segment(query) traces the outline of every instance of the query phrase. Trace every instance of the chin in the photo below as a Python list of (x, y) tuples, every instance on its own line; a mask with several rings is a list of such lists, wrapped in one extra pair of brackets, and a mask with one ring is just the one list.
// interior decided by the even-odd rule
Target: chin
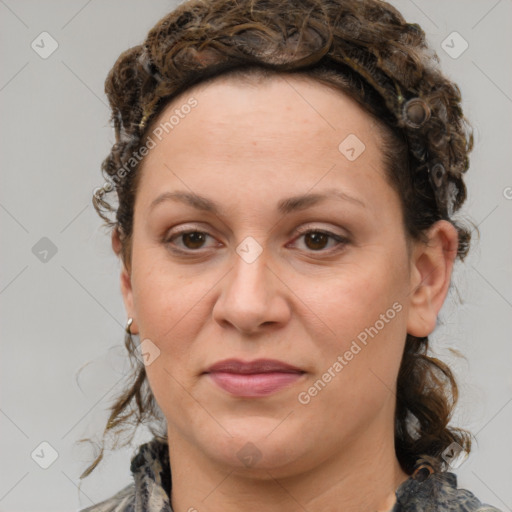
[[(220, 421), (232, 435), (232, 438), (225, 432), (220, 434), (218, 428), (215, 436), (209, 435), (207, 439), (202, 440), (200, 450), (208, 455), (216, 463), (225, 466), (227, 471), (234, 471), (238, 474), (267, 480), (273, 477), (285, 477), (295, 474), (302, 469), (307, 470), (308, 451), (312, 454), (318, 455), (314, 448), (315, 443), (311, 446), (304, 444), (304, 436), (299, 429), (292, 431), (272, 418), (249, 418), (244, 419), (238, 418), (233, 422)], [(300, 460), (305, 464), (298, 464)]]

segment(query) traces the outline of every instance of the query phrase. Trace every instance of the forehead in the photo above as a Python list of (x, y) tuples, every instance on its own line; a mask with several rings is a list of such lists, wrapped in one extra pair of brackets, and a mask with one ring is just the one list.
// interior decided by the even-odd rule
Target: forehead
[(374, 118), (349, 96), (308, 77), (280, 74), (267, 77), (244, 77), (221, 76), (206, 83), (200, 83), (181, 94), (168, 104), (153, 123), (149, 132), (155, 143), (143, 161), (140, 187), (153, 195), (165, 186), (187, 188), (194, 192), (222, 181), (234, 188), (249, 187), (255, 192), (267, 193), (284, 188), (298, 194), (320, 182), (328, 187), (340, 183), (354, 189), (367, 187), (372, 180), (383, 180), (380, 129)]
[[(345, 91), (329, 85), (303, 73), (278, 73), (272, 72), (267, 74), (259, 69), (251, 69), (247, 72), (239, 70), (205, 80), (193, 86), (172, 100), (160, 114), (158, 122), (165, 121), (169, 113), (181, 107), (192, 96), (200, 100), (203, 114), (212, 113), (212, 109), (224, 109), (224, 115), (210, 119), (210, 123), (219, 124), (231, 114), (243, 114), (235, 119), (239, 125), (245, 120), (249, 123), (259, 114), (268, 116), (267, 129), (272, 127), (271, 121), (277, 122), (285, 111), (295, 120), (300, 119), (313, 124), (317, 123), (336, 131), (339, 119), (336, 114), (342, 114), (355, 128), (358, 123), (360, 128), (363, 124), (374, 127), (380, 123), (360, 105)], [(289, 129), (293, 130), (294, 124), (290, 124)]]
[[(298, 73), (268, 73), (251, 67), (248, 71), (236, 70), (201, 82), (189, 88), (170, 101), (153, 121), (149, 135), (156, 134), (159, 143), (161, 138), (166, 138), (166, 144), (170, 145), (186, 132), (186, 126), (191, 125), (195, 128), (200, 122), (203, 134), (231, 126), (251, 126), (254, 130), (272, 132), (273, 127), (286, 128), (281, 134), (284, 138), (287, 133), (300, 132), (304, 125), (322, 135), (326, 143), (330, 147), (345, 130), (351, 129), (354, 134), (358, 134), (366, 145), (376, 142), (380, 137), (383, 124), (365, 110), (345, 92), (331, 85), (327, 85), (306, 74)], [(189, 105), (192, 100), (196, 104), (193, 109)], [(230, 135), (237, 135), (233, 130)], [(172, 133), (172, 137), (165, 137)]]

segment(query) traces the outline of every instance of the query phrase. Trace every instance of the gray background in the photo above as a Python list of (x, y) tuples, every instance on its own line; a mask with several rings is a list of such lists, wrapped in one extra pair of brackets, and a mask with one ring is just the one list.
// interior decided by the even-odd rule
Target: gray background
[[(101, 435), (107, 418), (107, 409), (128, 368), (124, 354), (123, 329), (126, 319), (119, 289), (119, 265), (90, 201), (94, 189), (103, 184), (99, 166), (114, 142), (103, 85), (106, 76), (120, 52), (143, 41), (148, 30), (177, 3), (163, 0), (53, 1), (0, 0), (1, 73), (0, 91), (2, 158), (2, 185), (0, 189), (0, 217), (2, 232), (0, 277), (1, 339), (1, 434), (0, 511), (72, 511), (110, 496), (130, 482), (129, 463), (134, 447), (111, 453), (77, 491), (78, 477), (94, 453), (88, 444), (76, 445), (78, 438)], [(512, 76), (510, 67), (512, 0), (393, 1), (409, 22), (419, 22), (441, 59), (446, 74), (460, 84), (466, 113), (475, 128), (476, 144), (467, 178), (470, 197), (463, 212), (478, 225), (483, 235), (464, 264), (457, 263), (453, 280), (464, 300), (460, 305), (452, 288), (432, 338), (436, 355), (453, 365), (462, 392), (453, 424), (471, 430), (479, 440), (468, 460), (455, 470), (460, 485), (503, 510), (512, 510), (512, 457), (511, 442), (512, 408), (511, 347), (512, 269), (512, 175), (510, 171), (512, 131)], [(44, 60), (31, 46), (45, 30), (59, 43), (56, 51)], [(46, 462), (52, 451), (39, 445), (46, 440), (59, 456), (46, 470), (30, 457), (36, 449), (40, 464)], [(455, 59), (442, 46), (447, 39), (453, 53), (461, 52), (463, 41), (451, 33), (456, 30), (470, 46)], [(148, 431), (141, 431), (134, 440), (134, 446), (150, 438)], [(459, 348), (468, 359), (455, 358), (448, 348)], [(48, 243), (50, 239), (57, 252), (41, 253)], [(46, 38), (45, 52), (51, 47)]]

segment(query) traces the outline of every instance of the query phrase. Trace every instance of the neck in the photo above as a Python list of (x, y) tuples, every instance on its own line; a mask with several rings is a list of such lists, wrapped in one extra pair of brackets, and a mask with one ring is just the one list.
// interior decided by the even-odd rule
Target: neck
[[(291, 468), (288, 475), (278, 475), (273, 469), (249, 470), (224, 466), (208, 458), (169, 427), (168, 435), (172, 477), (171, 503), (174, 512), (212, 512), (220, 510), (227, 512), (238, 512), (243, 504), (243, 510), (249, 512), (265, 510), (269, 512), (294, 512), (305, 510), (312, 512), (339, 510), (346, 512), (390, 512), (396, 501), (395, 491), (409, 476), (401, 469), (395, 454), (392, 431), (386, 433), (385, 438), (377, 433), (368, 432), (356, 439), (347, 443), (341, 451), (332, 453), (324, 462), (307, 471), (296, 475)], [(171, 442), (179, 438), (181, 442)]]

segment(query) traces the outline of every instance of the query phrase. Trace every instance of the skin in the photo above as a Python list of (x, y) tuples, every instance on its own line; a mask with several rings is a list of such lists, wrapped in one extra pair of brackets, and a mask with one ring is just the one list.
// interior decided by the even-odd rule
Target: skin
[[(131, 262), (122, 265), (121, 288), (128, 317), (133, 317), (132, 331), (161, 351), (146, 369), (150, 386), (167, 420), (173, 484), (171, 499), (174, 512), (233, 510), (260, 511), (390, 510), (395, 502), (395, 490), (409, 476), (400, 469), (393, 445), (396, 382), (407, 333), (417, 336), (430, 335), (447, 293), (457, 246), (457, 230), (447, 221), (438, 221), (428, 232), (430, 243), (407, 246), (399, 198), (384, 176), (378, 124), (348, 96), (309, 79), (282, 75), (254, 85), (225, 77), (194, 87), (168, 105), (159, 118), (164, 121), (193, 95), (199, 104), (146, 155), (136, 198)], [(299, 367), (305, 372), (299, 381), (263, 399), (233, 397), (200, 374), (214, 363), (232, 356), (244, 360), (271, 357)], [(360, 332), (374, 325), (397, 302), (402, 309), (332, 378), (306, 405), (298, 402), (298, 394), (308, 390), (347, 351)], [(329, 199), (304, 210), (279, 215), (275, 205), (285, 197), (336, 188), (363, 201), (365, 208), (344, 199)], [(197, 210), (182, 202), (166, 201), (150, 211), (150, 204), (161, 192), (178, 190), (207, 196), (222, 208), (219, 215)], [(351, 133), (365, 143), (365, 150), (352, 162), (337, 147)], [(250, 235), (263, 249), (254, 262), (248, 263), (235, 250)], [(316, 240), (296, 231), (301, 228), (326, 230), (349, 239), (339, 246), (334, 238)], [(210, 235), (201, 240), (176, 235), (173, 246), (188, 252), (180, 256), (169, 248), (178, 225)], [(262, 458), (248, 468), (236, 454), (250, 441)], [(115, 230), (111, 241), (118, 256), (121, 246)]]

